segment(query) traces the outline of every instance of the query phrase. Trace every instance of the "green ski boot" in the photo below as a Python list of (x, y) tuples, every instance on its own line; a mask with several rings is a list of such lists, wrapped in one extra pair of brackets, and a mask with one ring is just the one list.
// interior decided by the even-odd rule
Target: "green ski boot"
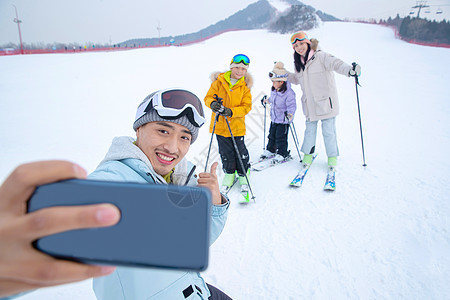
[(221, 193), (226, 194), (228, 193), (230, 189), (231, 189), (237, 180), (236, 176), (236, 172), (234, 173), (225, 173), (224, 177), (222, 181), (222, 185), (220, 189)]

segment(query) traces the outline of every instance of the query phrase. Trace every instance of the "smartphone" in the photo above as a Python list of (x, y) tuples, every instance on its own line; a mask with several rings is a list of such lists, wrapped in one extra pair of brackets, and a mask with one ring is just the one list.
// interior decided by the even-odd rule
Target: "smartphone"
[(209, 251), (209, 232), (211, 213), (211, 193), (207, 188), (199, 187), (90, 180), (72, 179), (38, 186), (28, 202), (28, 212), (32, 212), (46, 207), (84, 205), (103, 203), (112, 203), (121, 210), (121, 220), (115, 225), (110, 227), (73, 230), (44, 237), (33, 242), (34, 247), (43, 252), (57, 258), (66, 259), (84, 263), (144, 267), (154, 267), (202, 271), (207, 268)]

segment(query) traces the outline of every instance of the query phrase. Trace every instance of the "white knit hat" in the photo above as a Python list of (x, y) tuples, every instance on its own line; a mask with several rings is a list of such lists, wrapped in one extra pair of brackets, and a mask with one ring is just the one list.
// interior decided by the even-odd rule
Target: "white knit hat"
[(269, 76), (272, 81), (287, 81), (288, 75), (288, 74), (284, 66), (283, 62), (276, 62), (272, 71), (272, 72), (269, 73)]

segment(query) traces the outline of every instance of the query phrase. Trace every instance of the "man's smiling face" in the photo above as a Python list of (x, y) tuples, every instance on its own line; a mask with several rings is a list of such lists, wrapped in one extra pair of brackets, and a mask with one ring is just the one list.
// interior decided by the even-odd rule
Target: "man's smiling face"
[(136, 132), (137, 138), (136, 144), (144, 153), (150, 161), (156, 173), (163, 176), (168, 174), (184, 157), (188, 152), (191, 142), (192, 136), (190, 132), (186, 127), (176, 123), (165, 121), (157, 121), (148, 123), (138, 128)]

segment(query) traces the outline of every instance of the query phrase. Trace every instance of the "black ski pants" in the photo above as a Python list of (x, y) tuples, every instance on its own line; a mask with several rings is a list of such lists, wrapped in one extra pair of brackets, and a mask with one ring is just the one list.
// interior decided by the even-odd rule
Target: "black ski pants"
[(242, 170), (239, 160), (238, 154), (237, 154), (231, 137), (224, 137), (216, 134), (219, 149), (219, 153), (221, 158), (224, 172), (231, 174), (237, 171), (240, 176), (244, 176), (249, 168), (249, 153), (245, 145), (244, 140), (244, 136), (235, 136), (235, 141), (245, 170)]
[(269, 132), (268, 139), (267, 150), (273, 153), (277, 153), (285, 157), (289, 154), (288, 149), (288, 140), (289, 124), (284, 124), (271, 122)]
[(211, 294), (211, 296), (207, 299), (212, 300), (232, 300), (232, 298), (231, 298), (223, 292), (217, 288), (207, 283), (206, 283)]
[[(232, 298), (231, 298), (223, 292), (217, 288), (207, 283), (206, 284), (210, 292), (210, 297), (209, 295), (208, 300), (232, 300)], [(205, 291), (203, 291), (196, 285), (189, 285), (186, 289), (182, 291), (182, 293), (185, 299), (189, 298), (191, 295), (196, 293), (197, 295), (201, 296), (201, 294)]]

